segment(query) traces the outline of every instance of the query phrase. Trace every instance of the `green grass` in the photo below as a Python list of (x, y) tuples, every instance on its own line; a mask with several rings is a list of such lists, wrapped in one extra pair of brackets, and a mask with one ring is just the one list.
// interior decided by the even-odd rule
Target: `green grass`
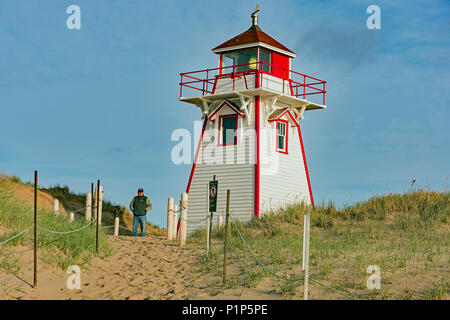
[[(77, 232), (66, 235), (53, 234), (38, 230), (38, 247), (46, 262), (56, 265), (64, 270), (70, 265), (83, 265), (89, 263), (95, 255), (95, 224)], [(0, 184), (0, 225), (10, 231), (0, 238), (0, 242), (9, 238), (32, 225), (33, 223), (33, 208), (23, 201), (16, 198), (6, 185)], [(38, 225), (44, 228), (57, 231), (70, 231), (81, 227), (85, 225), (86, 221), (75, 221), (71, 224), (65, 216), (57, 216), (52, 212), (45, 210), (38, 210)], [(28, 247), (32, 246), (32, 239), (33, 229), (28, 232), (2, 246), (2, 247), (8, 250), (20, 244)], [(111, 254), (112, 248), (108, 245), (106, 237), (104, 233), (100, 231), (99, 240), (99, 257), (105, 257)]]
[(435, 282), (428, 286), (425, 291), (424, 293), (425, 299), (430, 300), (442, 300), (446, 298), (450, 293), (450, 289), (449, 285), (448, 280), (442, 279), (441, 281)]
[[(63, 204), (65, 208), (71, 210), (80, 208), (85, 206), (86, 199), (87, 193), (77, 193), (71, 190), (66, 186), (55, 185), (48, 188), (41, 188), (40, 190), (58, 199)], [(124, 216), (129, 214), (129, 211), (124, 207), (120, 205), (113, 204), (112, 202), (105, 199), (102, 203), (102, 208), (103, 212), (110, 212), (120, 217), (120, 225), (124, 225), (128, 222), (128, 223), (131, 228), (131, 223), (130, 221), (125, 221)], [(147, 222), (149, 233), (156, 234), (163, 234), (166, 232), (160, 227), (150, 222)], [(109, 219), (105, 214), (102, 218), (102, 223), (108, 224), (110, 225), (114, 223), (114, 219)], [(20, 178), (16, 177), (17, 183), (21, 183)], [(74, 204), (76, 204), (77, 208), (73, 208)], [(10, 179), (14, 179), (11, 176)]]
[[(336, 208), (332, 202), (319, 204), (311, 213), (310, 270), (311, 276), (331, 286), (363, 299), (421, 299), (425, 296), (436, 297), (443, 299), (448, 298), (448, 285), (437, 281), (449, 272), (450, 224), (450, 193), (418, 190), (402, 194), (390, 194), (374, 197), (366, 201), (340, 209)], [(306, 206), (298, 204), (266, 215), (259, 219), (254, 219), (246, 223), (238, 223), (238, 226), (249, 245), (263, 263), (280, 275), (294, 274), (298, 277), (303, 275), (301, 268), (303, 217), (306, 212)], [(282, 284), (257, 265), (242, 243), (231, 224), (229, 246), (229, 264), (241, 270), (241, 274), (234, 277), (241, 286), (247, 288), (255, 288), (264, 278), (271, 277), (275, 288), (285, 296), (302, 297), (301, 283), (293, 284)], [(203, 269), (220, 275), (223, 256), (223, 229), (213, 231), (212, 238), (211, 259), (205, 260)], [(366, 272), (368, 265), (378, 265), (381, 270), (381, 290), (368, 290), (365, 282), (369, 276)], [(204, 246), (205, 232), (201, 230), (189, 237), (189, 242), (196, 247)], [(335, 295), (328, 295), (332, 298), (341, 298)], [(330, 293), (324, 292), (324, 298)]]

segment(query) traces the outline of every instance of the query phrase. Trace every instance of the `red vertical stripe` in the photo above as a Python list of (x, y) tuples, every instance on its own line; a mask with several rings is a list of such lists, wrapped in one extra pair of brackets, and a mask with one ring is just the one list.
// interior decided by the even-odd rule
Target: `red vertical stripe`
[(202, 127), (202, 132), (199, 140), (193, 165), (192, 166), (190, 175), (188, 183), (186, 190), (186, 193), (190, 194), (189, 193), (189, 192), (192, 181), (196, 166), (200, 149), (201, 149), (202, 142), (208, 118), (206, 116)]
[(314, 208), (314, 203), (312, 191), (310, 181), (308, 169), (306, 159), (302, 138), (300, 126), (297, 122), (296, 124), (298, 131), (301, 148), (304, 164), (306, 175), (308, 186), (311, 202), (311, 203)]
[[(192, 166), (190, 175), (188, 183), (186, 190), (186, 193), (190, 194), (189, 193), (191, 185), (195, 170), (198, 158), (198, 157), (201, 147), (204, 134), (208, 118), (206, 116), (202, 127), (202, 131), (198, 144), (195, 157), (194, 162)], [(177, 237), (178, 235), (180, 224), (180, 217), (177, 224)]]
[(260, 134), (259, 130), (260, 126), (260, 97), (256, 95), (255, 100), (255, 120), (256, 142), (256, 153), (255, 176), (255, 184), (254, 207), (254, 213), (256, 217), (259, 217), (259, 209), (260, 187), (260, 154), (259, 150), (260, 140)]

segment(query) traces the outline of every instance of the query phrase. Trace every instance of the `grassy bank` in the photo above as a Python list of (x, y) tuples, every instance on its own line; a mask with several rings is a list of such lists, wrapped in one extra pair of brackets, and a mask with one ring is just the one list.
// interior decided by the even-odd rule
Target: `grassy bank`
[[(448, 275), (450, 271), (450, 193), (444, 193), (418, 190), (403, 194), (390, 194), (373, 198), (342, 209), (336, 209), (333, 203), (317, 205), (311, 214), (310, 273), (312, 277), (357, 298), (368, 299), (449, 299)], [(296, 205), (265, 215), (260, 219), (254, 219), (247, 223), (236, 223), (251, 248), (263, 263), (280, 275), (302, 277), (301, 263), (303, 219), (306, 209), (303, 205)], [(232, 224), (229, 245), (229, 265), (228, 288), (256, 288), (270, 281), (274, 291), (282, 294), (287, 298), (302, 298), (303, 281), (295, 282), (280, 280), (272, 276), (259, 266), (242, 243)], [(212, 284), (220, 288), (220, 279), (222, 275), (223, 243), (223, 229), (215, 229), (212, 238), (212, 247), (210, 259), (203, 258), (203, 271), (217, 274), (216, 283)], [(371, 265), (378, 265), (381, 270), (381, 290), (369, 290), (366, 285), (368, 275), (367, 268)], [(311, 298), (315, 299), (344, 298), (345, 297), (311, 283)], [(199, 231), (188, 240), (197, 248), (204, 247), (205, 231)]]
[[(61, 186), (57, 185), (42, 189), (40, 189), (58, 199), (63, 203), (64, 207), (70, 209), (70, 210), (85, 206), (86, 197), (86, 193), (76, 193), (72, 191), (66, 186)], [(119, 216), (121, 226), (131, 229), (132, 225), (132, 216), (126, 208), (120, 205), (116, 205), (105, 199), (102, 204), (102, 209), (104, 213), (102, 217), (102, 222), (106, 225), (112, 225), (114, 222), (114, 216)], [(147, 221), (147, 235), (165, 235), (165, 230)], [(131, 235), (131, 232), (121, 228), (121, 234), (127, 235)]]
[[(38, 245), (40, 254), (44, 261), (57, 266), (65, 270), (70, 265), (83, 265), (89, 263), (95, 254), (95, 224), (92, 225), (77, 232), (69, 234), (54, 234), (39, 230), (38, 233)], [(8, 183), (0, 183), (0, 226), (2, 230), (0, 238), (0, 242), (10, 238), (21, 231), (29, 227), (33, 224), (33, 208), (26, 202), (18, 199), (8, 186)], [(43, 228), (61, 232), (74, 230), (82, 227), (87, 223), (82, 220), (76, 220), (71, 224), (66, 217), (62, 215), (58, 216), (48, 210), (40, 209), (38, 212), (38, 225)], [(17, 260), (14, 256), (7, 253), (14, 247), (19, 245), (31, 248), (33, 231), (30, 231), (0, 247), (0, 255), (5, 259), (1, 259), (0, 266), (6, 268), (9, 272), (17, 270)], [(99, 256), (104, 257), (111, 254), (111, 249), (103, 232), (99, 234)]]
[[(47, 188), (40, 188), (40, 190), (53, 197), (59, 200), (67, 212), (85, 207), (87, 193), (79, 193), (75, 192), (65, 185), (54, 185)], [(114, 219), (116, 215), (119, 216), (121, 226), (131, 230), (133, 217), (128, 209), (120, 205), (115, 204), (105, 198), (102, 203), (102, 209), (103, 213), (102, 218), (102, 223), (106, 226), (114, 224)], [(163, 235), (167, 232), (157, 225), (147, 222), (147, 235)], [(34, 183), (22, 181), (18, 176), (3, 176), (4, 179), (8, 179), (10, 182), (27, 186), (32, 187)], [(131, 232), (121, 228), (121, 234), (127, 235), (131, 235)], [(78, 212), (83, 216), (84, 212)], [(112, 229), (108, 231), (112, 232)]]

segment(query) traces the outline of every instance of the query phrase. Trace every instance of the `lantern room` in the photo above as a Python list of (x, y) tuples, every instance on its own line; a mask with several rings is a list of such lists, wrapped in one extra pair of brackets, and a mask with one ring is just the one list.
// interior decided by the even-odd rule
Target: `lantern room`
[[(250, 96), (270, 96), (277, 95), (279, 100), (291, 105), (300, 110), (325, 109), (325, 89), (326, 81), (291, 70), (291, 59), (295, 58), (296, 54), (285, 46), (264, 32), (258, 25), (259, 9), (252, 13), (252, 24), (249, 29), (212, 49), (212, 52), (218, 55), (218, 67), (210, 69), (181, 73), (180, 92), (179, 100), (194, 104), (204, 109), (205, 98), (209, 101), (218, 99), (238, 97), (243, 95)], [(201, 90), (201, 95), (196, 94)]]
[(295, 53), (262, 31), (258, 24), (258, 10), (252, 14), (252, 26), (246, 31), (216, 47), (211, 51), (219, 55), (219, 67), (223, 73), (236, 72), (246, 72), (257, 69), (267, 74), (275, 76), (282, 79), (290, 80), (290, 74), (291, 58), (295, 58)]

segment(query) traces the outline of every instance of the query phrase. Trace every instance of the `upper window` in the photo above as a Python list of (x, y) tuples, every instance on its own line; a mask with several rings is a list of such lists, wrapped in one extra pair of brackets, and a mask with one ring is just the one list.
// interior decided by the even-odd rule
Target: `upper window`
[(220, 116), (220, 135), (221, 141), (219, 141), (219, 144), (224, 145), (233, 145), (237, 144), (237, 122), (238, 120), (237, 115), (227, 115), (223, 116)]
[(287, 147), (288, 139), (287, 134), (288, 136), (288, 129), (287, 131), (288, 126), (288, 122), (281, 121), (277, 121), (277, 128), (276, 126), (277, 134), (277, 146), (276, 150), (283, 153), (287, 153), (288, 151)]
[[(254, 49), (242, 50), (223, 54), (224, 67), (230, 67), (234, 65), (239, 67), (236, 67), (235, 72), (241, 72), (245, 71), (254, 70), (258, 68), (257, 63), (258, 62), (257, 57), (258, 52), (256, 48)], [(259, 61), (266, 62), (262, 64), (261, 69), (266, 72), (270, 72), (270, 52), (260, 49), (259, 57)], [(230, 73), (232, 72), (231, 68), (224, 69), (224, 73)]]
[(271, 64), (271, 58), (270, 60), (271, 55), (270, 52), (262, 49), (260, 49), (260, 51), (259, 55), (260, 61), (265, 62), (263, 63), (262, 64), (262, 70), (265, 72), (270, 73), (271, 71), (271, 67), (270, 62)]

